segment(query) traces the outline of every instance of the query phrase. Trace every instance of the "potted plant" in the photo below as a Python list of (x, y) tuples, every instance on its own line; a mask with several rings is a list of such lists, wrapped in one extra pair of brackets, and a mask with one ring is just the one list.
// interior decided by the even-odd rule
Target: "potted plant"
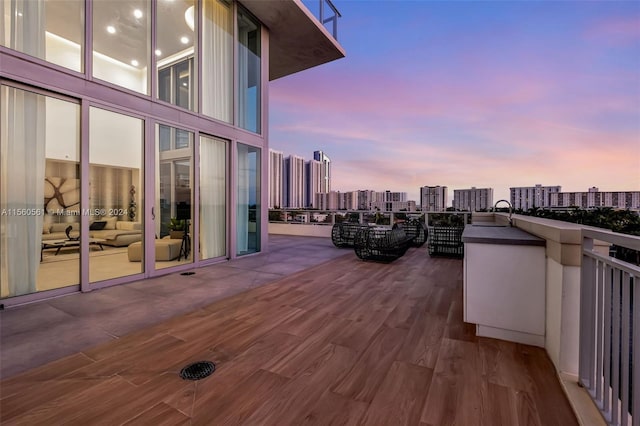
[(171, 239), (182, 239), (184, 235), (185, 231), (186, 221), (184, 220), (180, 220), (176, 218), (171, 218), (169, 223), (167, 225)]

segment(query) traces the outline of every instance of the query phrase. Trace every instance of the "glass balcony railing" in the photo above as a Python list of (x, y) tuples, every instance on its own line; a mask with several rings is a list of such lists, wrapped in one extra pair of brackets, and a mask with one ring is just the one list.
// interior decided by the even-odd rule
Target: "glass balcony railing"
[(274, 223), (300, 224), (307, 225), (327, 225), (331, 226), (336, 223), (345, 222), (357, 222), (363, 224), (390, 226), (412, 219), (417, 219), (423, 222), (427, 226), (462, 226), (471, 223), (472, 212), (445, 212), (399, 211), (376, 211), (354, 210), (318, 210), (296, 209), (269, 209), (269, 222)]
[(337, 33), (338, 27), (338, 19), (342, 16), (331, 0), (302, 0), (302, 2), (305, 6), (332, 35), (334, 39), (338, 39)]

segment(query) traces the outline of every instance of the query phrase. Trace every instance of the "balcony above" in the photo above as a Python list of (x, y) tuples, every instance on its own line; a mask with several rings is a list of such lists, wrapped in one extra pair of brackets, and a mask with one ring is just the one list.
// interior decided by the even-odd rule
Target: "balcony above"
[(269, 79), (274, 80), (345, 57), (345, 51), (331, 34), (318, 19), (324, 19), (315, 17), (300, 0), (242, 0), (241, 3), (269, 29)]

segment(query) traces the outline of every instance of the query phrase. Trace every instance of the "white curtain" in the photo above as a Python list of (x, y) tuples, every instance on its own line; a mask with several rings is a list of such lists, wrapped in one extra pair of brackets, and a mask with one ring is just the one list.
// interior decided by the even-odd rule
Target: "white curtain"
[(37, 292), (37, 277), (39, 266), (43, 226), (45, 151), (45, 97), (18, 89), (2, 86), (0, 99), (2, 103), (0, 146), (0, 211), (0, 242), (1, 298)]
[(2, 1), (5, 24), (0, 32), (0, 44), (30, 55), (43, 59), (45, 59), (46, 48), (45, 39), (46, 16), (45, 11), (45, 2), (41, 0), (12, 0), (10, 1)]
[(237, 253), (244, 253), (248, 251), (249, 243), (249, 231), (248, 227), (249, 219), (249, 194), (250, 174), (249, 147), (238, 143), (237, 148), (238, 180), (236, 225), (237, 231)]
[(226, 256), (226, 142), (217, 138), (201, 137), (200, 142), (200, 253), (201, 259), (206, 259)]
[(203, 38), (202, 42), (203, 48), (202, 102), (203, 114), (230, 123), (232, 122), (233, 76), (233, 25), (231, 5), (219, 0), (208, 0), (204, 2), (203, 16)]

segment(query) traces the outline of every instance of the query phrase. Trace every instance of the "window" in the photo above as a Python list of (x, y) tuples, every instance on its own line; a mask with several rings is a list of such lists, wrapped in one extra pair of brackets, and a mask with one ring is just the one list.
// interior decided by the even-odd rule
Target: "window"
[(261, 83), (261, 58), (260, 27), (256, 20), (249, 17), (244, 11), (238, 11), (238, 100), (238, 126), (256, 133), (261, 133)]
[(260, 161), (260, 149), (242, 144), (237, 144), (237, 216), (236, 220), (237, 232), (237, 254), (241, 255), (260, 251), (260, 231), (261, 201), (260, 174), (261, 176)]
[(13, 49), (79, 72), (83, 71), (82, 53), (84, 41), (84, 24), (82, 20), (84, 13), (84, 0), (59, 0), (55, 1), (35, 0), (14, 0), (3, 1), (0, 5), (4, 13), (4, 24), (0, 36), (0, 44)]
[(197, 109), (196, 67), (195, 52), (197, 37), (195, 14), (195, 4), (193, 0), (168, 1), (157, 1), (156, 47), (154, 55), (157, 62), (158, 76), (158, 98), (176, 105), (193, 111)]
[(229, 1), (219, 0), (204, 0), (203, 5), (203, 28), (202, 41), (203, 45), (202, 70), (204, 77), (202, 83), (202, 110), (203, 114), (231, 124), (233, 120), (232, 112), (233, 104), (233, 10)]
[(98, 78), (140, 93), (148, 94), (149, 60), (150, 41), (149, 18), (150, 2), (142, 0), (121, 0), (117, 1), (93, 1), (93, 76)]

